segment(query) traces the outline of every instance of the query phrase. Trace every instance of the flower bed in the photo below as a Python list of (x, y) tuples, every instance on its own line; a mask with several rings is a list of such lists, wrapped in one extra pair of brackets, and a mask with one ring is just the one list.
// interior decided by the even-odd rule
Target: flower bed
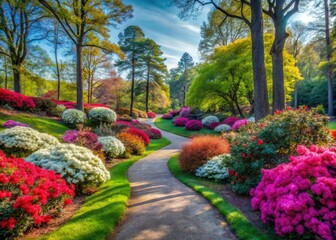
[(298, 150), (299, 156), (291, 156), (289, 164), (282, 164), (271, 170), (262, 170), (263, 176), (261, 181), (257, 187), (251, 191), (253, 209), (261, 211), (261, 218), (266, 223), (274, 223), (277, 234), (283, 237), (292, 234), (292, 238), (299, 239), (310, 236), (316, 239), (335, 239), (336, 231), (336, 148), (327, 149), (313, 146), (309, 149), (299, 145)]
[(74, 195), (74, 187), (69, 185), (62, 179), (60, 175), (56, 174), (52, 171), (44, 170), (18, 158), (7, 158), (0, 150), (0, 204), (1, 208), (0, 221), (0, 239), (12, 239), (17, 237), (29, 228), (44, 223), (48, 223), (52, 217), (60, 213), (63, 207), (68, 204), (71, 204), (71, 200)]
[(190, 120), (187, 118), (183, 117), (179, 117), (174, 120), (174, 125), (177, 126), (185, 126), (185, 124)]
[(185, 125), (186, 130), (197, 131), (203, 128), (202, 122), (198, 120), (192, 120), (188, 121)]
[(17, 127), (15, 126), (26, 127), (30, 127), (28, 126), (30, 125), (26, 124), (12, 120), (9, 120), (3, 123), (3, 127), (8, 128)]
[(0, 106), (7, 105), (16, 109), (23, 110), (31, 110), (35, 108), (36, 106), (32, 98), (19, 93), (14, 92), (9, 90), (0, 88)]

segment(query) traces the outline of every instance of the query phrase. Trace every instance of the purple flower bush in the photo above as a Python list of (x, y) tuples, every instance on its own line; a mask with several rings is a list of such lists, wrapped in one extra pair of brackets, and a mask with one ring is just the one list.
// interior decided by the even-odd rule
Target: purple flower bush
[(191, 120), (189, 121), (185, 124), (186, 131), (187, 130), (197, 130), (195, 131), (202, 129), (203, 127), (203, 125), (201, 121), (197, 120)]
[(245, 119), (241, 119), (243, 120), (239, 120), (237, 121), (233, 124), (232, 129), (235, 131), (237, 131), (242, 127), (248, 124), (249, 122)]
[(163, 114), (162, 118), (165, 119), (169, 119), (169, 120), (173, 118), (173, 115), (169, 113), (165, 113), (167, 114)]
[(18, 126), (25, 127), (30, 127), (28, 126), (30, 125), (19, 122), (17, 122), (13, 120), (9, 120), (3, 123), (3, 127), (8, 128), (10, 128)]
[(284, 163), (270, 170), (262, 170), (262, 180), (256, 188), (251, 190), (252, 201), (251, 202), (253, 208), (260, 211), (262, 220), (266, 223), (274, 223), (276, 232), (279, 236), (294, 235), (292, 239), (301, 239), (307, 236), (313, 236), (314, 239), (323, 239), (330, 240), (335, 239), (336, 231), (336, 148), (320, 148), (313, 146), (309, 149), (303, 146), (298, 146), (297, 151), (300, 156), (292, 156), (288, 164)]
[(234, 116), (233, 116), (226, 118), (223, 122), (223, 123), (232, 127), (235, 122), (239, 120), (240, 119)]
[(185, 125), (189, 120), (188, 118), (182, 117), (178, 117), (180, 118), (176, 118), (174, 122), (174, 125), (177, 126), (185, 126)]
[(189, 107), (183, 107), (180, 112), (180, 116), (183, 117), (188, 117), (190, 115), (190, 111)]

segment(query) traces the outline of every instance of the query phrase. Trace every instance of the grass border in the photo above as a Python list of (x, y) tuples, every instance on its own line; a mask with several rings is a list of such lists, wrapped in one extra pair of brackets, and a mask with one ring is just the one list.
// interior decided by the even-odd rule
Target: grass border
[(92, 195), (86, 198), (85, 202), (69, 221), (58, 229), (44, 236), (36, 238), (40, 240), (79, 240), (77, 239), (86, 240), (102, 240), (107, 238), (113, 231), (122, 218), (126, 210), (131, 189), (129, 180), (127, 178), (127, 171), (135, 162), (164, 147), (171, 143), (168, 139), (164, 138), (152, 141), (143, 155), (134, 157), (124, 162), (122, 162), (114, 166), (110, 171), (111, 175), (111, 179), (102, 185), (99, 191)]
[(168, 160), (168, 167), (171, 172), (178, 180), (198, 193), (208, 200), (220, 213), (226, 220), (234, 231), (237, 237), (242, 240), (262, 240), (271, 239), (269, 236), (253, 226), (249, 220), (245, 217), (243, 213), (233, 206), (226, 200), (220, 195), (214, 191), (202, 185), (196, 184), (191, 181), (198, 179), (196, 176), (183, 172), (180, 168), (178, 162), (177, 155)]

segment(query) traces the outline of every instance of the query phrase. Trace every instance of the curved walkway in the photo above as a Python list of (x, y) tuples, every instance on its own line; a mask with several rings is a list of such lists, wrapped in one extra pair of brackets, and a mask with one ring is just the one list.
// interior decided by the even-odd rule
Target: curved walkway
[[(218, 212), (202, 197), (173, 177), (168, 169), (167, 162), (173, 155), (177, 154), (183, 145), (189, 141), (189, 139), (170, 133), (162, 131), (164, 137), (170, 140), (172, 144), (144, 158), (137, 162), (129, 169), (128, 174), (131, 185), (131, 197), (125, 218), (115, 232), (109, 239), (126, 240), (157, 240), (161, 239), (182, 240), (207, 240), (230, 239), (236, 239), (224, 220)], [(147, 123), (154, 125), (153, 121), (148, 121)]]

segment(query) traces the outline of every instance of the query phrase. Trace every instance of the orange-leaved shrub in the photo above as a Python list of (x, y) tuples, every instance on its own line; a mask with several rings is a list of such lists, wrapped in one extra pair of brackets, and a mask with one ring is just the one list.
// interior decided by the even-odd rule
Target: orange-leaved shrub
[(195, 173), (197, 169), (203, 165), (209, 160), (213, 157), (220, 155), (230, 153), (230, 147), (229, 142), (220, 137), (208, 135), (202, 136), (197, 136), (193, 138), (190, 142), (183, 146), (181, 153), (179, 157), (179, 162), (182, 170), (191, 173)]
[(127, 157), (132, 154), (136, 155), (140, 155), (144, 153), (146, 149), (145, 144), (142, 138), (136, 135), (131, 134), (127, 132), (121, 132), (116, 136), (124, 145), (126, 149), (125, 153), (125, 157)]

